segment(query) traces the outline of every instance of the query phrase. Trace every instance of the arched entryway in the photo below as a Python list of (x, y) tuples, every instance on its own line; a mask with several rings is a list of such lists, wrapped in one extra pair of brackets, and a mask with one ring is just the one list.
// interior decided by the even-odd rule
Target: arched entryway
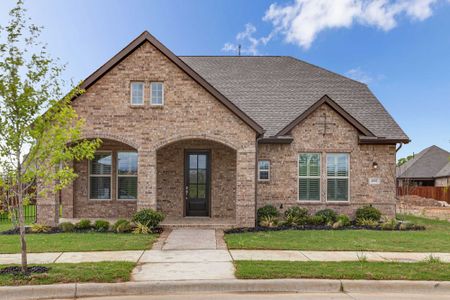
[(157, 180), (157, 209), (165, 213), (169, 222), (189, 217), (207, 217), (222, 221), (226, 220), (234, 225), (236, 216), (236, 179), (237, 175), (236, 162), (236, 150), (222, 143), (207, 139), (191, 138), (172, 142), (161, 147), (157, 151), (157, 166), (156, 170)]

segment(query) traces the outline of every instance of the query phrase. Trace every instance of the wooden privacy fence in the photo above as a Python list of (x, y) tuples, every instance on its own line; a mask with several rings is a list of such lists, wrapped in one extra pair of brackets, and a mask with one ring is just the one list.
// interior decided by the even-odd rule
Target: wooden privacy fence
[(419, 196), (425, 198), (429, 198), (442, 201), (447, 201), (445, 202), (450, 203), (450, 188), (446, 187), (420, 186), (422, 187), (398, 187), (398, 194), (399, 196), (410, 195), (414, 195)]

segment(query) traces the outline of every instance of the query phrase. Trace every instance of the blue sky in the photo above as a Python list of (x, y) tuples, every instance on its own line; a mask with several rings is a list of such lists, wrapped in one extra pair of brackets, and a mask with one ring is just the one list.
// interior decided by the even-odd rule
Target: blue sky
[[(234, 55), (236, 45), (241, 43), (243, 53), (263, 55), (290, 55), (344, 75), (367, 82), (371, 89), (413, 141), (400, 150), (399, 157), (419, 151), (433, 143), (450, 151), (450, 0), (312, 0), (271, 1), (261, 0), (246, 1), (236, 0), (211, 1), (197, 0), (167, 0), (163, 1), (113, 0), (43, 0), (35, 1), (25, 0), (29, 15), (34, 23), (45, 27), (42, 37), (52, 54), (68, 64), (65, 78), (81, 81), (144, 30), (148, 30), (177, 55)], [(8, 12), (15, 2), (11, 0), (2, 0), (0, 4), (0, 24), (5, 24)]]

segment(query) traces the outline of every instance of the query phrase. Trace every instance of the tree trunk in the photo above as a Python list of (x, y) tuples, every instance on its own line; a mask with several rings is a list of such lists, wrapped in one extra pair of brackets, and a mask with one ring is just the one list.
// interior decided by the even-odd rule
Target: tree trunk
[(16, 181), (18, 201), (19, 229), (20, 233), (21, 251), (21, 268), (23, 273), (28, 273), (27, 262), (27, 249), (25, 237), (25, 223), (23, 203), (23, 193), (22, 174), (20, 158), (20, 153), (16, 153), (17, 165), (17, 176), (16, 174), (17, 179)]

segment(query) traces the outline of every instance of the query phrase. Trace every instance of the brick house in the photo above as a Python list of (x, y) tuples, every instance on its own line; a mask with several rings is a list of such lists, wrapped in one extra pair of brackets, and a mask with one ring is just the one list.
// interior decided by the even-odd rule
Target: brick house
[[(73, 105), (80, 117), (86, 119), (85, 138), (100, 138), (104, 141), (93, 161), (74, 162), (74, 167), (79, 177), (59, 195), (63, 206), (63, 218), (109, 218), (130, 217), (137, 209), (153, 208), (166, 213), (166, 224), (188, 224), (195, 217), (201, 217), (211, 225), (240, 226), (254, 226), (256, 208), (270, 203), (282, 209), (297, 205), (314, 210), (329, 208), (352, 215), (357, 207), (371, 203), (389, 216), (395, 213), (395, 166), (396, 144), (410, 142), (406, 135), (365, 85), (291, 57), (272, 56), (256, 57), (231, 56), (217, 57), (199, 56), (181, 57), (174, 54), (151, 35), (145, 31), (115, 56), (86, 79), (83, 84), (86, 93), (73, 100)], [(38, 223), (58, 223), (58, 197), (49, 195), (38, 200)]]

